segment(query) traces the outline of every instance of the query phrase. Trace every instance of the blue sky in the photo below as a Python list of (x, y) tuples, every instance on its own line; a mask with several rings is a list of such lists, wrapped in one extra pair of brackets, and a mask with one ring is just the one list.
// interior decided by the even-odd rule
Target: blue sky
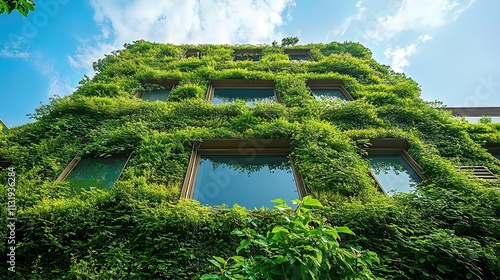
[(47, 104), (50, 96), (71, 94), (84, 74), (93, 76), (92, 62), (132, 41), (142, 39), (152, 41), (178, 44), (187, 43), (226, 43), (231, 44), (279, 42), (283, 37), (298, 36), (301, 43), (344, 41), (359, 42), (371, 49), (376, 60), (406, 74), (421, 84), (423, 100), (439, 100), (450, 106), (500, 106), (500, 19), (497, 15), (500, 10), (500, 0), (367, 0), (356, 1), (308, 0), (172, 0), (168, 1), (138, 0), (93, 0), (87, 1), (65, 0), (38, 0), (35, 11), (25, 18), (15, 12), (9, 16), (5, 14), (0, 15), (0, 98), (0, 117), (10, 128), (31, 121), (25, 114), (34, 113), (41, 103)]

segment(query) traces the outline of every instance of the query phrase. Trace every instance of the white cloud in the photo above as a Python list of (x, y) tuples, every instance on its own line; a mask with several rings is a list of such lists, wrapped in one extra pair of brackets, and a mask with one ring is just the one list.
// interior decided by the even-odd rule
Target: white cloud
[(353, 41), (353, 36), (360, 40), (368, 40), (378, 42), (389, 40), (395, 36), (407, 31), (428, 32), (455, 20), (473, 4), (476, 0), (404, 0), (400, 1), (387, 1), (385, 6), (381, 6), (379, 2), (367, 1), (358, 1), (356, 4), (356, 14), (346, 18), (340, 26), (334, 29), (333, 34), (336, 36), (344, 36), (346, 33)]
[(237, 1), (223, 0), (182, 0), (160, 1), (149, 0), (115, 1), (92, 0), (91, 4), (95, 11), (94, 19), (101, 31), (100, 37), (92, 44), (83, 44), (73, 57), (68, 57), (70, 64), (74, 67), (90, 69), (92, 62), (113, 50), (122, 48), (123, 44), (142, 39), (149, 41), (178, 44), (193, 43), (225, 43), (229, 44), (240, 43), (269, 43), (281, 36), (278, 29), (282, 26), (287, 15), (283, 15), (287, 7), (294, 5), (294, 0), (241, 0)]
[(369, 39), (380, 41), (389, 39), (398, 34), (405, 31), (421, 31), (430, 30), (444, 25), (449, 22), (456, 20), (461, 14), (475, 2), (475, 0), (403, 0), (395, 15), (382, 16), (375, 19), (376, 23), (374, 28), (367, 30), (366, 35)]
[(428, 41), (432, 40), (434, 38), (427, 34), (423, 34), (418, 37), (418, 41), (413, 43), (407, 44), (405, 47), (397, 46), (395, 48), (389, 47), (384, 51), (384, 55), (390, 60), (390, 65), (393, 70), (397, 72), (402, 72), (404, 67), (411, 65), (408, 58), (417, 53), (419, 45)]
[(71, 80), (67, 77), (63, 77), (60, 72), (55, 69), (55, 65), (50, 61), (44, 57), (41, 53), (33, 53), (30, 58), (30, 61), (37, 71), (43, 76), (48, 79), (49, 83), (49, 87), (48, 96), (50, 97), (56, 95), (63, 96), (71, 93), (75, 90), (71, 85)]
[(402, 72), (403, 68), (410, 65), (409, 64), (408, 57), (411, 56), (416, 53), (417, 49), (417, 45), (416, 43), (414, 44), (410, 44), (405, 47), (402, 47), (398, 46), (395, 48), (387, 48), (384, 53), (385, 56), (390, 59), (390, 65), (392, 69), (393, 70), (397, 72)]
[(22, 59), (33, 66), (39, 74), (46, 78), (49, 82), (49, 89), (48, 96), (60, 95), (61, 96), (69, 94), (74, 90), (71, 86), (71, 82), (68, 77), (63, 77), (55, 68), (55, 64), (45, 57), (38, 51), (33, 51), (29, 41), (21, 36), (5, 44), (3, 49), (0, 50), (0, 57), (5, 58)]
[(421, 35), (419, 38), (420, 41), (422, 42), (426, 42), (433, 39), (434, 38), (427, 34), (423, 34), (425, 35)]
[(30, 56), (30, 49), (27, 44), (23, 38), (24, 37), (18, 37), (17, 40), (8, 42), (9, 43), (5, 43), (3, 49), (0, 50), (0, 57), (4, 58), (21, 59), (28, 59)]

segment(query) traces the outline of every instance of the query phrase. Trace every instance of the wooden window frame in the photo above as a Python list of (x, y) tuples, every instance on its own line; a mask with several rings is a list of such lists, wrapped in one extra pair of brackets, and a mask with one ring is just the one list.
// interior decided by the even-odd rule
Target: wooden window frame
[[(423, 172), (421, 167), (407, 152), (409, 147), (409, 143), (406, 139), (400, 138), (371, 138), (370, 141), (370, 146), (364, 149), (368, 154), (368, 156), (373, 155), (401, 155), (406, 162), (415, 173), (420, 177), (421, 181), (425, 181), (427, 179)], [(370, 169), (370, 176), (374, 179), (378, 186), (379, 190), (385, 194), (387, 193), (373, 172)]]
[(281, 103), (282, 101), (278, 94), (276, 93), (275, 86), (275, 80), (256, 80), (234, 79), (224, 79), (222, 80), (211, 80), (210, 84), (207, 91), (206, 97), (206, 101), (213, 102), (214, 94), (216, 88), (239, 89), (272, 89), (277, 103)]
[(310, 54), (310, 49), (286, 49), (285, 48), (284, 53), (288, 55), (290, 61), (300, 61), (302, 60), (298, 60), (292, 59), (292, 56), (297, 55), (305, 55), (308, 57), (308, 61), (312, 59), (311, 52)]
[(307, 195), (306, 187), (302, 178), (295, 167), (295, 161), (290, 155), (290, 140), (278, 139), (207, 139), (200, 142), (194, 142), (188, 166), (181, 193), (181, 198), (185, 198), (192, 199), (194, 193), (195, 183), (202, 155), (225, 155), (248, 156), (271, 155), (289, 156), (293, 175), (295, 180), (296, 186), (300, 199)]
[(306, 82), (307, 86), (310, 91), (312, 96), (315, 97), (313, 90), (314, 89), (336, 89), (340, 90), (347, 102), (348, 101), (354, 101), (354, 99), (345, 88), (343, 80), (337, 79), (319, 80), (321, 79), (313, 79)]

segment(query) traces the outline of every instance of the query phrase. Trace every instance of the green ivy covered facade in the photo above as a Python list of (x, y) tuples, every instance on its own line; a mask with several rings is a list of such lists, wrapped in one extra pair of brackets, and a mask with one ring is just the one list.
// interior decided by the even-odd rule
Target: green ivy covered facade
[[(289, 149), (296, 171), (303, 181), (306, 192), (326, 206), (323, 215), (333, 226), (348, 226), (356, 235), (342, 237), (343, 245), (377, 253), (381, 263), (374, 263), (371, 269), (376, 276), (387, 279), (500, 279), (500, 181), (477, 179), (456, 167), (465, 166), (483, 166), (500, 176), (500, 163), (483, 145), (500, 143), (500, 124), (474, 124), (455, 118), (438, 102), (425, 102), (420, 97), (420, 88), (413, 80), (376, 62), (368, 49), (356, 43), (336, 43), (295, 46), (298, 51), (308, 49), (308, 61), (292, 61), (284, 48), (268, 46), (186, 45), (178, 46), (137, 41), (94, 63), (95, 77), (82, 79), (77, 90), (70, 96), (53, 98), (49, 104), (41, 107), (31, 116), (37, 121), (0, 133), (0, 158), (10, 161), (16, 175), (16, 274), (19, 279), (195, 279), (213, 270), (208, 260), (213, 256), (232, 257), (241, 240), (230, 232), (255, 224), (263, 233), (278, 222), (276, 212), (265, 208), (249, 210), (236, 206), (227, 208), (202, 205), (195, 200), (180, 198), (195, 143), (210, 139), (273, 139), (290, 140)], [(371, 173), (366, 151), (371, 139), (402, 139), (408, 143), (406, 152), (418, 165), (423, 176), (415, 191), (388, 196), (381, 191)], [(76, 187), (67, 180), (56, 180), (74, 158), (126, 158), (128, 162), (113, 188), (96, 188), (89, 184)], [(215, 105), (206, 98), (212, 82), (229, 80), (254, 81), (272, 81), (274, 91), (280, 102), (258, 102), (249, 106), (244, 100)], [(313, 80), (342, 81), (344, 89), (353, 97), (352, 101), (316, 100), (307, 84)], [(168, 90), (167, 101), (148, 101), (137, 97), (151, 90)], [(1, 196), (7, 200), (9, 170), (0, 172)], [(2, 236), (9, 236), (8, 207), (2, 207)], [(10, 245), (2, 241), (1, 252), (8, 252)], [(247, 57), (244, 48), (253, 50)]]

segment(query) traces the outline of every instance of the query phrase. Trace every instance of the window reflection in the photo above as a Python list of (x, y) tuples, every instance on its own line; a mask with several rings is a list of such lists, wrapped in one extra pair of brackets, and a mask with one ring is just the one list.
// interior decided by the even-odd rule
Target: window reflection
[(249, 209), (262, 207), (273, 208), (273, 204), (269, 201), (280, 197), (289, 202), (294, 199), (300, 198), (296, 184), (291, 164), (287, 156), (272, 156), (268, 155), (246, 156), (226, 156), (202, 155), (200, 161), (194, 189), (193, 199), (199, 200), (201, 204), (216, 205), (224, 204), (231, 206), (236, 203)]
[(124, 157), (117, 157), (115, 158), (87, 158), (81, 159), (71, 172), (66, 179), (75, 190), (82, 189), (87, 189), (91, 187), (102, 188), (111, 188), (118, 179), (128, 159)]
[(144, 100), (151, 101), (166, 101), (170, 93), (170, 90), (154, 90), (152, 91), (144, 92), (141, 96), (140, 98)]
[(399, 192), (408, 193), (414, 190), (417, 185), (421, 180), (419, 176), (415, 172), (409, 165), (401, 155), (370, 155), (368, 158), (371, 164), (371, 170), (386, 193), (391, 196), (395, 192)]
[(247, 105), (252, 106), (256, 102), (263, 102), (276, 101), (275, 95), (273, 89), (252, 89), (246, 88), (240, 89), (216, 88), (214, 92), (213, 104), (216, 105), (224, 103), (231, 103), (237, 100), (242, 100), (247, 102)]
[(333, 89), (314, 89), (313, 87), (312, 91), (316, 100), (329, 99), (335, 99), (346, 100), (345, 96), (343, 94), (340, 90), (341, 89), (337, 89), (331, 88)]

